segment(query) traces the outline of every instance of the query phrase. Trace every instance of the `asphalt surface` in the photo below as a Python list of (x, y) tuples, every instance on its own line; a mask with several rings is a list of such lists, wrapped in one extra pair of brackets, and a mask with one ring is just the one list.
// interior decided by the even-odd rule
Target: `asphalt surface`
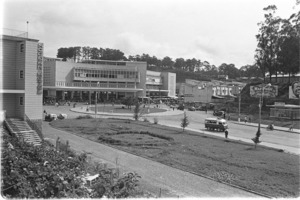
[[(211, 179), (203, 177), (167, 166), (154, 161), (121, 151), (105, 145), (85, 139), (70, 133), (52, 128), (48, 122), (43, 122), (43, 133), (45, 138), (54, 144), (58, 136), (64, 141), (68, 140), (70, 144), (71, 148), (79, 152), (86, 152), (96, 161), (106, 162), (110, 167), (118, 167), (124, 172), (129, 171), (138, 173), (142, 178), (141, 183), (142, 187), (158, 197), (239, 197), (261, 197), (260, 195), (252, 192), (243, 190), (239, 188), (211, 180)], [(70, 119), (80, 115), (83, 113), (77, 113), (70, 111), (70, 107), (66, 106), (55, 107), (53, 106), (45, 106), (44, 109), (49, 113), (66, 113)], [(183, 114), (179, 112), (175, 114)]]

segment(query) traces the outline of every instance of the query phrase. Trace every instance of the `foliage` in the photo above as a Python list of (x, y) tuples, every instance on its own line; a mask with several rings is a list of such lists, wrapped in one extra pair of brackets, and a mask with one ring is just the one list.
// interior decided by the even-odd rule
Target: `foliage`
[(262, 142), (260, 141), (259, 138), (262, 134), (261, 135), (260, 128), (257, 132), (255, 137), (253, 139), (252, 137), (252, 141), (255, 143), (255, 149), (257, 145), (258, 144)]
[[(3, 148), (2, 155), (2, 194), (7, 198), (88, 198), (92, 197), (96, 198), (100, 198), (104, 195), (113, 198), (122, 198), (132, 196), (137, 185), (139, 176), (136, 174), (130, 173), (120, 178), (116, 177), (108, 182), (102, 175), (97, 179), (94, 188), (88, 188), (82, 178), (82, 177), (86, 175), (87, 164), (87, 158), (86, 154), (75, 155), (71, 156), (65, 153), (55, 151), (52, 146), (47, 143), (44, 143), (40, 146), (33, 146), (18, 140), (17, 138), (11, 137), (5, 134), (3, 138), (5, 144), (9, 144), (10, 148)], [(105, 173), (108, 177), (112, 177), (112, 171), (107, 168)], [(101, 192), (99, 188), (102, 188), (105, 187), (105, 191)]]
[(188, 125), (189, 125), (188, 116), (187, 117), (186, 112), (184, 112), (184, 115), (181, 121), (181, 126), (183, 130), (183, 132)]
[(275, 15), (277, 9), (275, 5), (271, 5), (263, 9), (267, 12), (265, 15), (265, 21), (260, 23), (259, 24), (259, 33), (256, 37), (258, 42), (255, 57), (256, 63), (260, 68), (264, 77), (266, 73), (268, 73), (271, 81), (271, 75), (275, 75), (276, 79), (278, 74), (281, 73), (289, 74), (289, 78), (293, 74), (299, 73), (299, 40), (299, 28), (300, 12), (292, 14), (289, 19), (282, 19)]
[(122, 99), (121, 103), (126, 106), (127, 106), (128, 109), (131, 109), (131, 106), (134, 105), (135, 101), (136, 100), (132, 97), (131, 96), (127, 97), (123, 99)]
[(90, 119), (94, 118), (90, 115), (81, 115), (77, 117), (75, 118), (77, 119)]
[(135, 101), (134, 116), (133, 117), (135, 120), (136, 122), (139, 118), (141, 113), (139, 112), (141, 111), (140, 107), (140, 103), (137, 101)]
[(147, 118), (143, 118), (144, 123), (145, 122), (149, 122), (149, 120)]

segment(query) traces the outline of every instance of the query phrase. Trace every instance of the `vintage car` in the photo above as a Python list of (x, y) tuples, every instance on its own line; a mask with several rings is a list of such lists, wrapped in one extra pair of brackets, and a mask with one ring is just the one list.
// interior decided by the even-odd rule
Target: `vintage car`
[(224, 130), (228, 129), (228, 125), (226, 120), (221, 118), (206, 118), (205, 121), (205, 128), (209, 130), (226, 131)]

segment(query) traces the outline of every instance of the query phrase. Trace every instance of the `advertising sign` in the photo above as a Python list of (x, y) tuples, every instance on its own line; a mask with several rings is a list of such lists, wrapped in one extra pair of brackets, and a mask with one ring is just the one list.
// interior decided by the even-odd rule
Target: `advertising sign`
[(299, 99), (300, 95), (300, 82), (298, 81), (293, 83), (291, 84), (293, 85), (289, 86), (289, 99)]
[(250, 86), (250, 96), (253, 97), (258, 97), (256, 98), (263, 97), (276, 97), (278, 93), (278, 86), (272, 86), (274, 85), (269, 86), (267, 85), (265, 86), (261, 85), (258, 85), (254, 86)]

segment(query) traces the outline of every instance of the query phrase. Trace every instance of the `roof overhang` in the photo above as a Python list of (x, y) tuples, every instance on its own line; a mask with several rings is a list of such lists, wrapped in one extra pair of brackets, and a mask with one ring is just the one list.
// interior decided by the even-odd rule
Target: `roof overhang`
[(14, 90), (4, 89), (0, 89), (0, 93), (4, 93), (15, 94), (24, 94), (25, 92), (25, 90)]
[(66, 87), (48, 86), (43, 86), (43, 89), (50, 89), (62, 91), (62, 90), (83, 91), (111, 91), (128, 92), (132, 92), (143, 91), (143, 89), (139, 88), (112, 88), (90, 87)]

